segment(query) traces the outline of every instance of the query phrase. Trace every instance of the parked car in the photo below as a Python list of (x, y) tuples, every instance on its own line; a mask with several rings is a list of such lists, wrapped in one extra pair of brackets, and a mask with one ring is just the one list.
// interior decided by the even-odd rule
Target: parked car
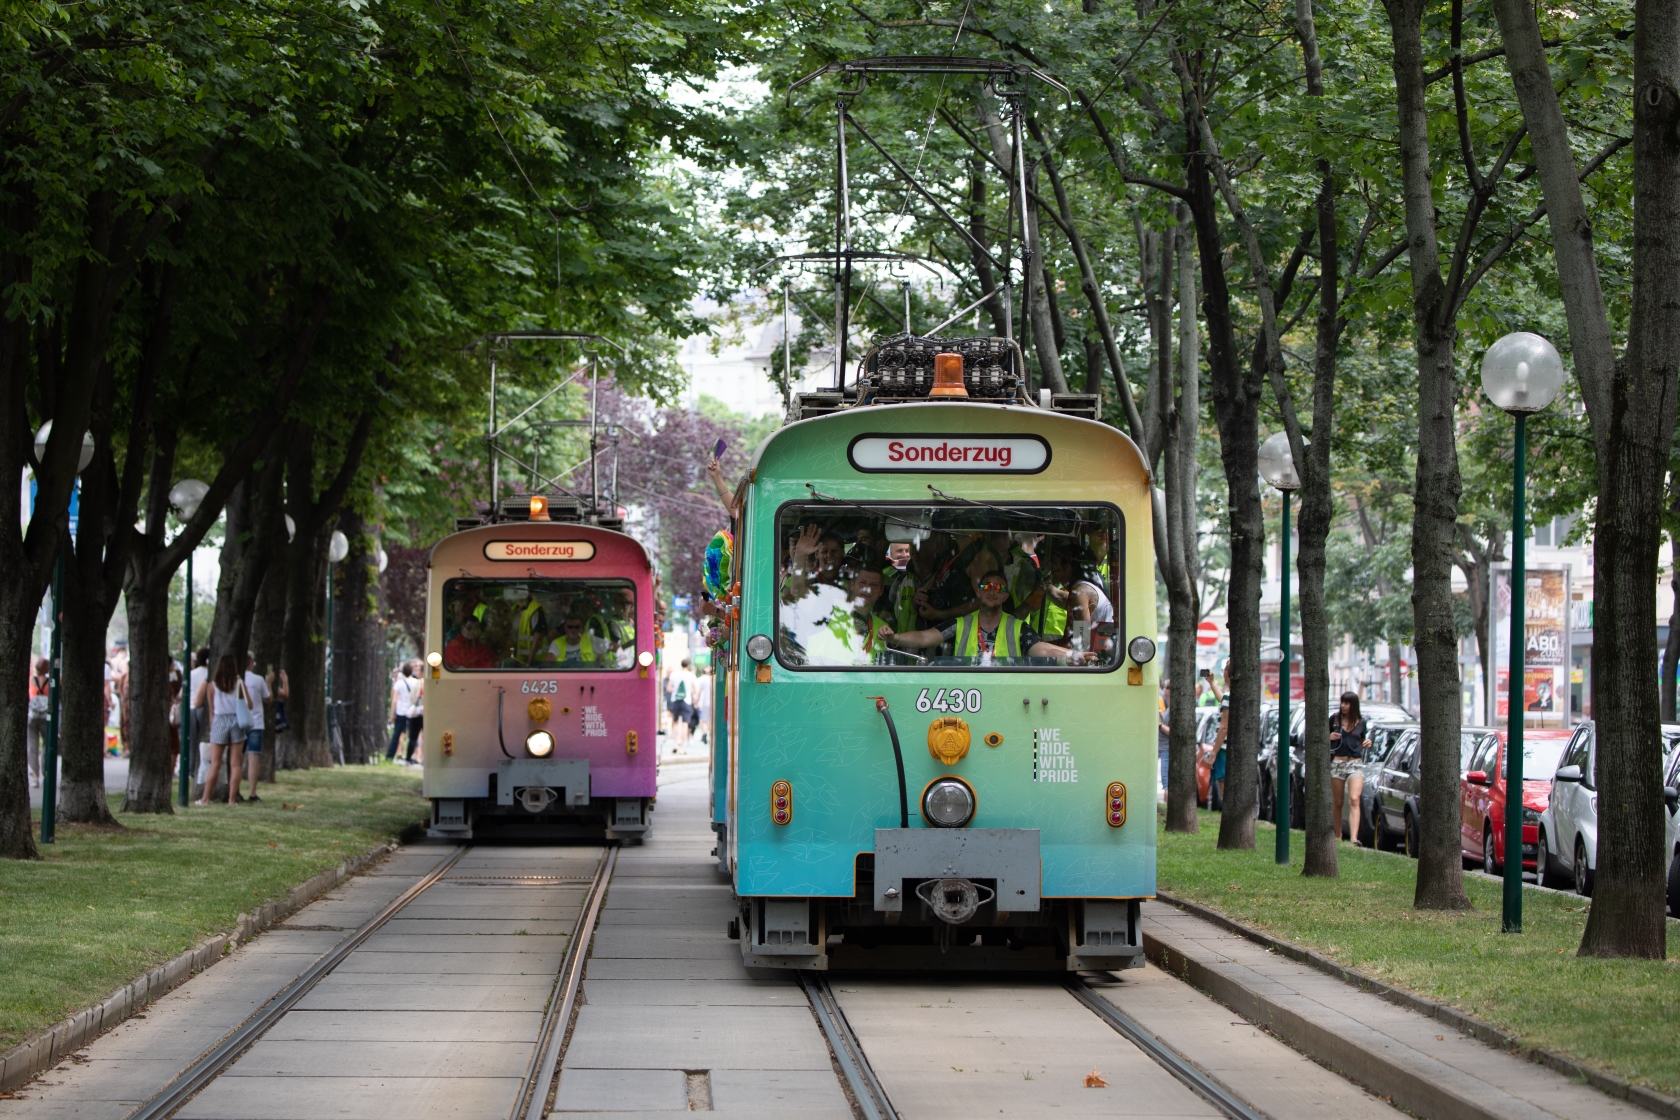
[[(1555, 887), (1572, 886), (1581, 896), (1591, 896), (1597, 859), (1596, 724), (1588, 720), (1575, 728), (1556, 768), (1549, 789), (1549, 801), (1537, 825), (1543, 844), (1536, 873), (1542, 885)], [(1663, 724), (1662, 729), (1665, 785), (1671, 785), (1680, 736), (1680, 724)], [(1677, 883), (1671, 866), (1669, 894), (1671, 908), (1674, 904)], [(1673, 854), (1676, 844), (1671, 835), (1667, 850)], [(1668, 832), (1673, 834), (1672, 809)]]
[[(1402, 849), (1415, 859), (1418, 854), (1417, 824), (1420, 819), (1421, 777), (1420, 767), (1421, 729), (1415, 725), (1403, 728), (1394, 739), (1383, 762), (1375, 766), (1376, 778), (1367, 777), (1369, 792), (1366, 808), (1372, 819), (1373, 846), (1385, 850)], [(1462, 778), (1472, 753), (1496, 732), (1489, 728), (1461, 728), (1460, 774)]]
[(1367, 753), (1362, 771), (1363, 783), (1360, 795), (1360, 824), (1357, 837), (1359, 843), (1367, 847), (1375, 847), (1375, 807), (1373, 803), (1377, 795), (1378, 780), (1385, 762), (1407, 732), (1417, 732), (1419, 724), (1410, 722), (1372, 723), (1370, 727), (1371, 748)]
[[(1498, 732), (1482, 737), (1461, 781), (1461, 850), (1466, 861), (1478, 863), (1487, 874), (1500, 874), (1507, 858), (1504, 821), (1508, 799), (1507, 732)], [(1578, 734), (1567, 729), (1525, 729), (1523, 735), (1523, 772), (1521, 846), (1519, 856), (1523, 870), (1536, 867), (1541, 816), (1550, 804), (1552, 781), (1566, 750)]]
[[(1291, 730), (1290, 828), (1305, 829), (1305, 775), (1302, 748), (1305, 731), (1305, 705), (1297, 704), (1291, 706)], [(1275, 710), (1270, 724), (1263, 723), (1259, 764), (1260, 786), (1260, 814), (1262, 819), (1275, 820), (1277, 736)], [(1412, 715), (1400, 706), (1376, 701), (1362, 702), (1362, 715), (1371, 726), (1380, 723), (1406, 723), (1412, 719)], [(1339, 710), (1339, 701), (1334, 701), (1326, 716), (1326, 721)]]

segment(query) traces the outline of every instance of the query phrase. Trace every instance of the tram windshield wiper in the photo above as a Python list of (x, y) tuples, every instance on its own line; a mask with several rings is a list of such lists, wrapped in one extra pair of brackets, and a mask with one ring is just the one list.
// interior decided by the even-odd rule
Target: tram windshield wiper
[(940, 490), (931, 484), (926, 487), (938, 498), (953, 503), (981, 508), (1018, 517), (1055, 524), (1065, 524), (1069, 519), (1065, 517), (1048, 517), (1023, 508), (1002, 506), (987, 502), (949, 494)]
[(931, 529), (928, 524), (899, 517), (890, 512), (890, 507), (883, 507), (879, 505), (868, 505), (821, 492), (808, 482), (805, 485), (815, 499), (819, 501), (838, 504), (864, 511), (885, 521), (922, 532), (927, 532)]

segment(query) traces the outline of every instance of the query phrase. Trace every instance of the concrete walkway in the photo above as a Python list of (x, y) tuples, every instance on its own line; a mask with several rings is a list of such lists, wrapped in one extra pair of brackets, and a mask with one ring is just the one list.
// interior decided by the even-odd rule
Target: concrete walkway
[(1646, 1119), (1652, 1115), (1550, 1069), (1496, 1049), (1423, 1014), (1398, 1005), (1162, 902), (1149, 902), (1144, 905), (1146, 949), (1152, 964), (1162, 964), (1252, 1021), (1271, 1030), (1314, 1059), (1415, 1114), (1440, 1120)]

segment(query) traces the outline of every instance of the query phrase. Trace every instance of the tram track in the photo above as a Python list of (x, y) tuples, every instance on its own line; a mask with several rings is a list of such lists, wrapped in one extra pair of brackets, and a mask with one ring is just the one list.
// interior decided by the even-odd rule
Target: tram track
[[(128, 1115), (127, 1120), (163, 1120), (174, 1115), (238, 1061), (290, 1012), (378, 931), (449, 874), (474, 845), (462, 844), (322, 956), (175, 1078)], [(544, 1010), (536, 1046), (516, 1096), (509, 1120), (540, 1120), (550, 1099), (567, 1028), (573, 1013), (590, 940), (616, 862), (617, 848), (608, 848), (596, 866)], [(551, 876), (521, 876), (516, 878), (550, 880)], [(505, 876), (469, 876), (477, 878), (514, 878)]]
[[(1192, 1092), (1203, 1098), (1230, 1120), (1267, 1120), (1266, 1116), (1104, 998), (1089, 989), (1077, 975), (1065, 981), (1068, 994)], [(799, 981), (831, 1049), (842, 1078), (862, 1120), (899, 1120), (899, 1115), (838, 1002), (825, 974), (807, 971), (800, 973)]]

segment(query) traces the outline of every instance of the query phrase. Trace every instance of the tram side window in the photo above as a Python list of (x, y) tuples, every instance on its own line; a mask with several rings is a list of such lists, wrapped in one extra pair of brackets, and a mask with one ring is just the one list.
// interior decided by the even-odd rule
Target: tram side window
[(785, 506), (778, 516), (779, 561), (776, 650), (782, 663), (796, 667), (848, 668), (881, 667), (998, 668), (1030, 666), (1111, 669), (1123, 658), (1119, 517), (1114, 508), (954, 503), (910, 506), (827, 502)]
[(568, 671), (628, 670), (636, 657), (635, 592), (630, 582), (614, 580), (505, 580), (460, 578), (447, 581), (443, 588), (444, 664), (450, 671), (533, 669)]

